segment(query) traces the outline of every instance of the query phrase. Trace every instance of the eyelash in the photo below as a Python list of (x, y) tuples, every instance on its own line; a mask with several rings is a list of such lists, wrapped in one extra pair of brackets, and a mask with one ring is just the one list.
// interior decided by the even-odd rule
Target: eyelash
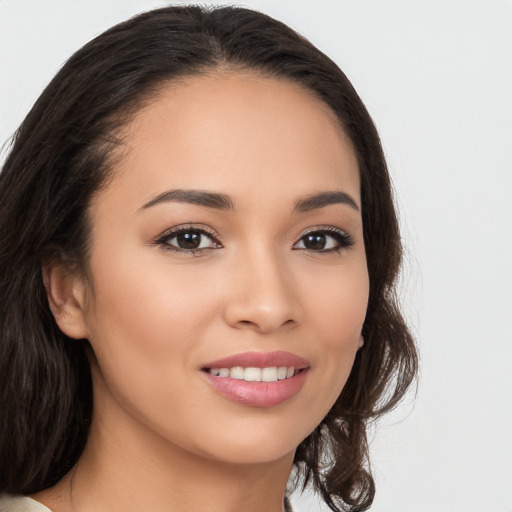
[[(214, 230), (210, 231), (202, 228), (191, 226), (181, 226), (179, 227), (172, 228), (161, 235), (155, 242), (156, 245), (161, 245), (164, 249), (179, 253), (189, 253), (194, 255), (203, 251), (222, 248), (222, 244), (218, 240), (219, 236)], [(173, 246), (168, 242), (181, 234), (185, 234), (188, 233), (195, 233), (206, 236), (212, 240), (217, 246), (216, 247), (212, 247), (193, 249), (186, 249)]]
[[(215, 231), (193, 226), (179, 226), (171, 229), (162, 234), (155, 242), (155, 244), (163, 246), (164, 250), (168, 250), (179, 253), (186, 253), (195, 255), (204, 251), (222, 248), (222, 244), (218, 241), (219, 236)], [(313, 250), (315, 249), (299, 248), (294, 250), (303, 250), (315, 253), (330, 253), (335, 251), (339, 253), (344, 249), (349, 248), (354, 245), (354, 241), (350, 235), (339, 229), (331, 226), (323, 226), (321, 227), (312, 229), (303, 234), (298, 241), (293, 246), (302, 241), (309, 235), (324, 235), (335, 240), (337, 246), (327, 249)], [(181, 234), (186, 234), (194, 233), (206, 236), (216, 245), (213, 247), (207, 247), (192, 249), (181, 248), (171, 245), (169, 242)]]
[(325, 235), (332, 238), (336, 241), (338, 246), (333, 248), (318, 250), (304, 248), (303, 250), (307, 250), (316, 253), (330, 253), (335, 251), (339, 253), (344, 249), (351, 248), (354, 244), (352, 236), (337, 228), (330, 226), (323, 226), (321, 227), (313, 228), (302, 235), (299, 241), (302, 241), (307, 235)]

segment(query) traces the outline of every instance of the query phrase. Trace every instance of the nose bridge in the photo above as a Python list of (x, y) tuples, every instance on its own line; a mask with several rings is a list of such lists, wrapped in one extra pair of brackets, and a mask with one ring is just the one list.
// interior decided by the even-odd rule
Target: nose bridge
[(230, 302), (226, 310), (228, 323), (236, 327), (249, 326), (262, 332), (270, 332), (285, 324), (298, 321), (298, 306), (293, 287), (293, 281), (290, 275), (291, 269), (286, 263), (286, 257), (269, 244), (256, 243), (252, 247), (245, 250), (237, 258), (236, 283), (234, 283)]

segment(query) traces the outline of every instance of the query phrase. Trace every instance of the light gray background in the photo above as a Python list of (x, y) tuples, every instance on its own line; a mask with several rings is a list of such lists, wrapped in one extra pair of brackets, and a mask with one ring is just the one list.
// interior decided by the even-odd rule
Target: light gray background
[[(378, 492), (372, 512), (512, 512), (512, 201), (512, 2), (508, 0), (243, 0), (236, 3), (257, 8), (290, 24), (336, 60), (352, 81), (371, 112), (380, 131), (396, 187), (407, 254), (401, 294), (413, 329), (418, 337), (422, 358), (421, 380), (415, 404), (410, 400), (378, 426), (371, 445)], [(48, 81), (72, 52), (109, 26), (137, 12), (165, 4), (156, 0), (0, 0), (0, 144), (12, 134)], [(320, 505), (310, 497), (294, 497), (296, 511), (321, 510)]]

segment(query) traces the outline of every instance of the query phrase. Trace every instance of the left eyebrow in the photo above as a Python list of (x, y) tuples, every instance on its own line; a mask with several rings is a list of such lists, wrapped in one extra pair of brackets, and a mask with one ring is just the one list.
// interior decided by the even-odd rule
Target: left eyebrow
[(346, 204), (359, 213), (359, 208), (355, 200), (347, 193), (340, 191), (329, 191), (323, 192), (298, 200), (296, 203), (293, 212), (302, 213), (321, 208), (334, 204)]
[(234, 210), (234, 202), (228, 195), (192, 189), (177, 189), (167, 191), (160, 194), (142, 206), (140, 210), (146, 209), (158, 204), (168, 202), (174, 202), (194, 204), (205, 207), (223, 210)]

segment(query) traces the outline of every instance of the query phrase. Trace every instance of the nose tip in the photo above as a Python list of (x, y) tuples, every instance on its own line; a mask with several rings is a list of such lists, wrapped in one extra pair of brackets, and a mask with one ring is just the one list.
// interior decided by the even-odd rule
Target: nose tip
[(284, 327), (290, 327), (297, 324), (299, 320), (299, 309), (291, 281), (284, 274), (274, 267), (270, 270), (268, 266), (260, 269), (253, 268), (238, 279), (231, 289), (231, 296), (225, 311), (225, 320), (233, 328), (253, 330), (262, 334), (270, 333)]

